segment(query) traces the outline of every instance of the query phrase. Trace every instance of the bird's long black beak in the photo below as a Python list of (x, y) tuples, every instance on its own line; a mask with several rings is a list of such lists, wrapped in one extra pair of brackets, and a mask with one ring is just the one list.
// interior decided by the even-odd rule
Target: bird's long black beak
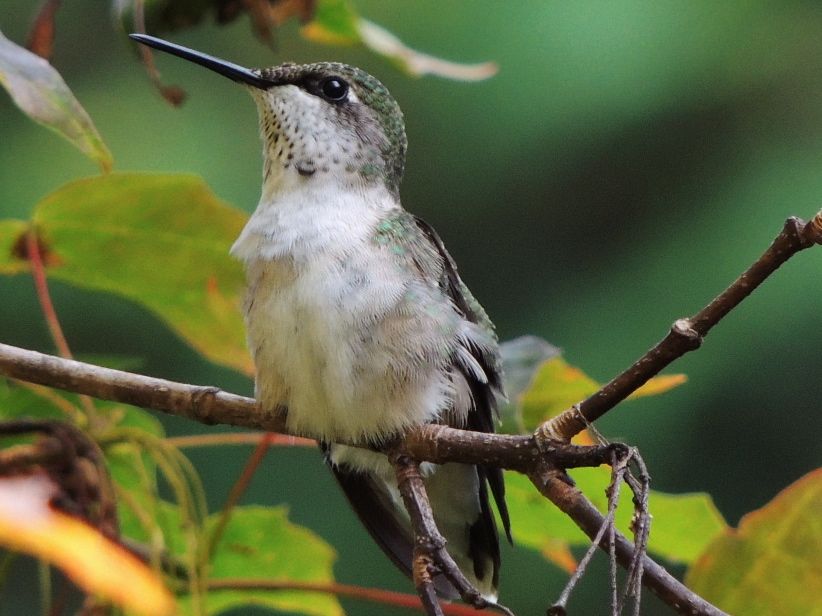
[(280, 84), (277, 82), (263, 77), (254, 71), (221, 59), (151, 36), (143, 34), (129, 34), (130, 38), (155, 49), (169, 53), (200, 65), (231, 79), (261, 89), (267, 89)]

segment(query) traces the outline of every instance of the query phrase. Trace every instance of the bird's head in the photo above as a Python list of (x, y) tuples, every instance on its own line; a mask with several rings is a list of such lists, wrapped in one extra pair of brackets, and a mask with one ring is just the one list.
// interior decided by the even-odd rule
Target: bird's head
[(137, 41), (201, 65), (248, 87), (258, 107), (267, 175), (296, 174), (308, 180), (330, 174), (345, 182), (366, 184), (383, 183), (391, 193), (397, 194), (402, 176), (407, 143), (402, 113), (394, 98), (378, 80), (363, 70), (341, 63), (285, 64), (263, 69), (249, 69), (148, 35), (130, 35)]

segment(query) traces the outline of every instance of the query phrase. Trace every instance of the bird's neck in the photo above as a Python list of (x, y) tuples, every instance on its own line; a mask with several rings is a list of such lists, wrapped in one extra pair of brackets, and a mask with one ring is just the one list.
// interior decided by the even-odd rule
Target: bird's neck
[(304, 177), (295, 172), (285, 172), (265, 180), (259, 204), (232, 248), (232, 255), (247, 262), (288, 258), (298, 261), (310, 259), (323, 254), (336, 257), (343, 257), (373, 242), (374, 230), (380, 222), (400, 209), (399, 201), (383, 186), (378, 184), (350, 182), (348, 177), (339, 178), (332, 174), (315, 174), (310, 177)]

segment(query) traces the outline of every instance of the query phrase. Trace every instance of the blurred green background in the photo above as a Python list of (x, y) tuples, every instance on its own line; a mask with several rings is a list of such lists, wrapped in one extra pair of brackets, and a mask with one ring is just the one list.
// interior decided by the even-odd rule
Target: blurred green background
[[(495, 321), (502, 340), (530, 332), (563, 347), (568, 360), (602, 381), (622, 369), (663, 335), (673, 320), (695, 312), (759, 255), (789, 215), (812, 216), (822, 204), (822, 6), (814, 2), (465, 2), (356, 0), (355, 8), (420, 50), (457, 61), (498, 61), (500, 74), (482, 83), (458, 83), (436, 78), (412, 79), (364, 49), (319, 46), (300, 39), (296, 23), (279, 30), (274, 51), (252, 38), (246, 17), (225, 28), (207, 23), (166, 36), (175, 41), (248, 66), (331, 59), (358, 64), (384, 81), (404, 108), (410, 143), (403, 204), (438, 228), (469, 285)], [(799, 255), (713, 332), (702, 349), (674, 365), (691, 378), (687, 385), (661, 397), (639, 400), (610, 415), (598, 425), (605, 435), (639, 446), (657, 489), (673, 492), (709, 491), (731, 524), (822, 461), (819, 439), (822, 429), (822, 249)], [(129, 41), (115, 28), (106, 3), (78, 0), (61, 7), (53, 62), (95, 122), (113, 152), (116, 169), (201, 174), (220, 197), (250, 212), (259, 197), (260, 157), (254, 106), (242, 89), (206, 71), (168, 56), (155, 57), (166, 82), (184, 86), (190, 98), (180, 110), (169, 107), (152, 89)], [(146, 311), (124, 300), (53, 283), (54, 300), (74, 353), (138, 356), (144, 373), (251, 394), (248, 380), (203, 361)], [(290, 504), (292, 519), (317, 531), (340, 550), (335, 575), (342, 582), (412, 590), (362, 531), (315, 452), (278, 450), (269, 455), (245, 501)], [(68, 180), (97, 173), (97, 168), (61, 139), (28, 121), (4, 94), (0, 100), (0, 217), (26, 218), (36, 201)], [(540, 614), (559, 592), (566, 577), (531, 551), (505, 550), (501, 599), (520, 614)], [(53, 350), (28, 277), (0, 278), (0, 341), (29, 348)], [(213, 507), (218, 507), (250, 452), (244, 448), (191, 452), (206, 478)], [(3, 0), (0, 27), (13, 41), (23, 42), (35, 8), (28, 0)], [(604, 613), (607, 584), (594, 574), (570, 603), (574, 613)], [(4, 593), (0, 614), (29, 613), (26, 591)], [(405, 613), (344, 601), (350, 615)], [(196, 433), (215, 429), (168, 419), (170, 433)], [(651, 600), (646, 613), (668, 613)]]

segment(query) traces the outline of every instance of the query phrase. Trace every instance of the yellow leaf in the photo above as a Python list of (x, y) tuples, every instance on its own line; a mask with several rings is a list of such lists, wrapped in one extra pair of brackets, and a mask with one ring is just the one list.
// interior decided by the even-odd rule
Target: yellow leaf
[(312, 20), (299, 30), (306, 39), (323, 44), (342, 45), (360, 43), (362, 39), (358, 29), (358, 17), (350, 3), (346, 0), (318, 0), (315, 5)]
[(629, 396), (629, 400), (641, 397), (657, 395), (666, 392), (687, 382), (687, 376), (684, 374), (675, 374), (671, 375), (663, 375), (652, 378)]
[(549, 561), (570, 575), (575, 572), (578, 564), (567, 543), (557, 539), (548, 539), (541, 549), (542, 555)]
[(25, 552), (54, 564), (89, 594), (99, 595), (137, 614), (149, 616), (163, 616), (173, 614), (175, 610), (174, 600), (157, 576), (139, 560), (86, 524), (51, 508), (49, 502), (58, 492), (57, 487), (44, 475), (0, 478), (0, 544), (14, 551)]
[(821, 614), (820, 601), (822, 594), (822, 559), (820, 555), (822, 538), (822, 467), (806, 475), (782, 491), (769, 504), (742, 517), (738, 529), (729, 528), (710, 544), (687, 573), (686, 582), (695, 591), (727, 612), (749, 616), (780, 614)]
[[(523, 425), (527, 429), (532, 429), (541, 423), (557, 415), (574, 404), (580, 402), (600, 388), (600, 384), (581, 370), (569, 364), (561, 357), (554, 357), (544, 362), (537, 371), (530, 387), (520, 398)], [(686, 375), (677, 374), (654, 377), (634, 393), (630, 398), (654, 395), (665, 392), (687, 381)]]
[(342, 45), (355, 44), (360, 41), (358, 37), (353, 38), (347, 35), (337, 33), (327, 28), (322, 24), (317, 22), (310, 22), (301, 28), (300, 32), (303, 37), (313, 42), (330, 45)]

